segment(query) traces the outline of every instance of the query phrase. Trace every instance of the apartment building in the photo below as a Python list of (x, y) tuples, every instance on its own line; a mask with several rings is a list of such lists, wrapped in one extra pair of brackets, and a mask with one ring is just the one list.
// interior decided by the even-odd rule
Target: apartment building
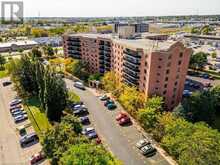
[(91, 72), (94, 73), (96, 72), (103, 73), (113, 70), (120, 78), (124, 82), (130, 85), (136, 86), (141, 91), (145, 93), (146, 97), (148, 96), (159, 95), (164, 97), (167, 108), (170, 110), (176, 106), (181, 101), (190, 57), (192, 49), (186, 47), (182, 42), (165, 40), (139, 39), (134, 40), (122, 39), (113, 36), (109, 34), (108, 35), (98, 34), (74, 34), (72, 35), (64, 35), (63, 38), (65, 56), (83, 60), (88, 63)]

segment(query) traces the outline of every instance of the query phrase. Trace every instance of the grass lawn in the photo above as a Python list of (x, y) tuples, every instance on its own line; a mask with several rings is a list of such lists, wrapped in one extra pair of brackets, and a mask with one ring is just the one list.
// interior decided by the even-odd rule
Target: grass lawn
[(8, 76), (8, 74), (7, 70), (6, 70), (1, 71), (0, 69), (0, 78), (3, 78)]
[(38, 134), (39, 135), (43, 132), (49, 129), (50, 127), (51, 129), (51, 126), (45, 114), (43, 113), (45, 112), (41, 112), (39, 108), (39, 102), (37, 98), (33, 97), (34, 98), (30, 98), (27, 102), (27, 106), (28, 105), (26, 108), (28, 115), (29, 118), (35, 130)]

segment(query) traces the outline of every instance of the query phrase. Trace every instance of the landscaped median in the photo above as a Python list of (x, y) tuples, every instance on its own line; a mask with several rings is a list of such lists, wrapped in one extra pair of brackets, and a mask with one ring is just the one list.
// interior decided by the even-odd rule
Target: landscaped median
[(48, 130), (52, 127), (47, 118), (44, 112), (41, 112), (40, 108), (40, 104), (37, 98), (35, 97), (33, 97), (27, 100), (25, 105), (25, 109), (27, 112), (29, 119), (31, 122), (35, 130), (40, 137), (42, 133)]

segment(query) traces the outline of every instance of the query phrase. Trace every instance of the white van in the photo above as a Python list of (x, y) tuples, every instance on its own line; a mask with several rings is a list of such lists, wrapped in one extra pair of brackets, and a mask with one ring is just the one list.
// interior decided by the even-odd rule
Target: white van
[(74, 87), (84, 90), (85, 90), (85, 87), (83, 83), (79, 82), (75, 82), (74, 85)]

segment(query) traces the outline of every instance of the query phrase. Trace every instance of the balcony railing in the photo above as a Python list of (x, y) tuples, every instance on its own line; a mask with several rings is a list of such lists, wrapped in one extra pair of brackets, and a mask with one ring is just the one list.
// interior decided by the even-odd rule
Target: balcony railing
[(126, 68), (124, 68), (123, 71), (124, 72), (135, 79), (139, 79), (139, 74), (137, 74), (137, 73), (130, 70)]
[(126, 61), (136, 65), (140, 65), (140, 60), (131, 58), (127, 56), (125, 56), (124, 59)]
[(139, 67), (139, 66), (133, 64), (128, 62), (124, 62), (123, 65), (123, 66), (128, 68), (136, 72), (140, 72)]

